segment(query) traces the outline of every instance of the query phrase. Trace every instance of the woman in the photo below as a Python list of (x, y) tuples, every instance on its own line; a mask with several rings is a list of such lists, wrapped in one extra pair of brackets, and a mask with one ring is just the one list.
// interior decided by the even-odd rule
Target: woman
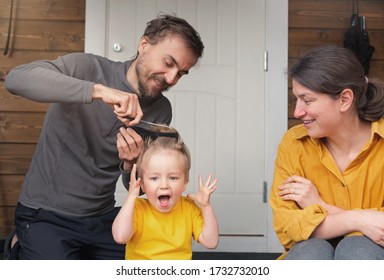
[(384, 82), (365, 77), (364, 68), (350, 50), (335, 46), (324, 46), (311, 51), (298, 60), (290, 71), (293, 93), (297, 99), (294, 115), (304, 123), (291, 128), (284, 136), (279, 146), (275, 164), (274, 179), (270, 201), (274, 218), (274, 227), (278, 237), (286, 252), (279, 259), (384, 259), (384, 122)]

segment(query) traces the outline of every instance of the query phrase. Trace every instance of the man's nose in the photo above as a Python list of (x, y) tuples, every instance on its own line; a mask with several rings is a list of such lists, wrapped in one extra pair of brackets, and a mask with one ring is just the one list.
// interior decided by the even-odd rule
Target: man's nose
[(168, 71), (165, 75), (165, 80), (167, 83), (168, 84), (172, 86), (176, 84), (179, 79), (178, 71), (179, 70), (176, 69)]

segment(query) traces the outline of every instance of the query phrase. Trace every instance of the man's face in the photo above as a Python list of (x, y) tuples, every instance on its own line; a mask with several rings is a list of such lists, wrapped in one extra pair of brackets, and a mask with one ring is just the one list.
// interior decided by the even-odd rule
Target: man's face
[(138, 92), (140, 96), (149, 97), (156, 97), (162, 92), (168, 90), (171, 86), (175, 85), (182, 76), (188, 74), (190, 68), (194, 66), (197, 61), (197, 59), (192, 50), (186, 47), (184, 41), (177, 36), (168, 36), (163, 39), (153, 46), (147, 41), (145, 37), (141, 39), (138, 49), (138, 56), (134, 64), (135, 70), (135, 74), (131, 83)]

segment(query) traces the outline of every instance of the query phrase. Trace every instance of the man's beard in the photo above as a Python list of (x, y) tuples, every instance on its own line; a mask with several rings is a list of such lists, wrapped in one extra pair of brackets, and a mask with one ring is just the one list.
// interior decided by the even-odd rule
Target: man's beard
[(163, 78), (158, 75), (154, 74), (149, 78), (154, 80), (158, 83), (156, 84), (160, 84), (160, 88), (159, 90), (153, 89), (155, 90), (150, 90), (147, 85), (145, 81), (143, 81), (142, 76), (141, 74), (140, 76), (140, 70), (137, 68), (138, 84), (139, 95), (142, 97), (149, 97), (153, 98), (158, 96), (163, 92), (169, 90), (170, 87)]
[(150, 90), (147, 85), (147, 80), (145, 74), (145, 66), (143, 66), (143, 59), (142, 57), (137, 59), (136, 70), (136, 74), (138, 78), (138, 87), (139, 93), (138, 91), (139, 96), (153, 98), (159, 96), (162, 92), (167, 91), (170, 87), (170, 85), (166, 82), (164, 78), (158, 74), (153, 74), (149, 77), (149, 81), (151, 79), (157, 82), (157, 84), (160, 84), (160, 89), (158, 89)]

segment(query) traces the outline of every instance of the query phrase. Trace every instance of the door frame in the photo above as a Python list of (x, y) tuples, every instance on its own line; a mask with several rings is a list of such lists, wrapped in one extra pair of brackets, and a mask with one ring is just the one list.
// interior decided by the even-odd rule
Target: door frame
[[(287, 91), (288, 87), (288, 83), (286, 74), (288, 65), (288, 0), (268, 0), (266, 3), (266, 70), (265, 115), (265, 177), (269, 192), (271, 187), (273, 176), (274, 163), (278, 144), (288, 127), (288, 95)], [(86, 0), (85, 48), (85, 52), (106, 56), (107, 4), (107, 0)], [(267, 222), (266, 252), (282, 252), (282, 247), (279, 242), (273, 229), (271, 208), (268, 207), (267, 217), (268, 223)]]

